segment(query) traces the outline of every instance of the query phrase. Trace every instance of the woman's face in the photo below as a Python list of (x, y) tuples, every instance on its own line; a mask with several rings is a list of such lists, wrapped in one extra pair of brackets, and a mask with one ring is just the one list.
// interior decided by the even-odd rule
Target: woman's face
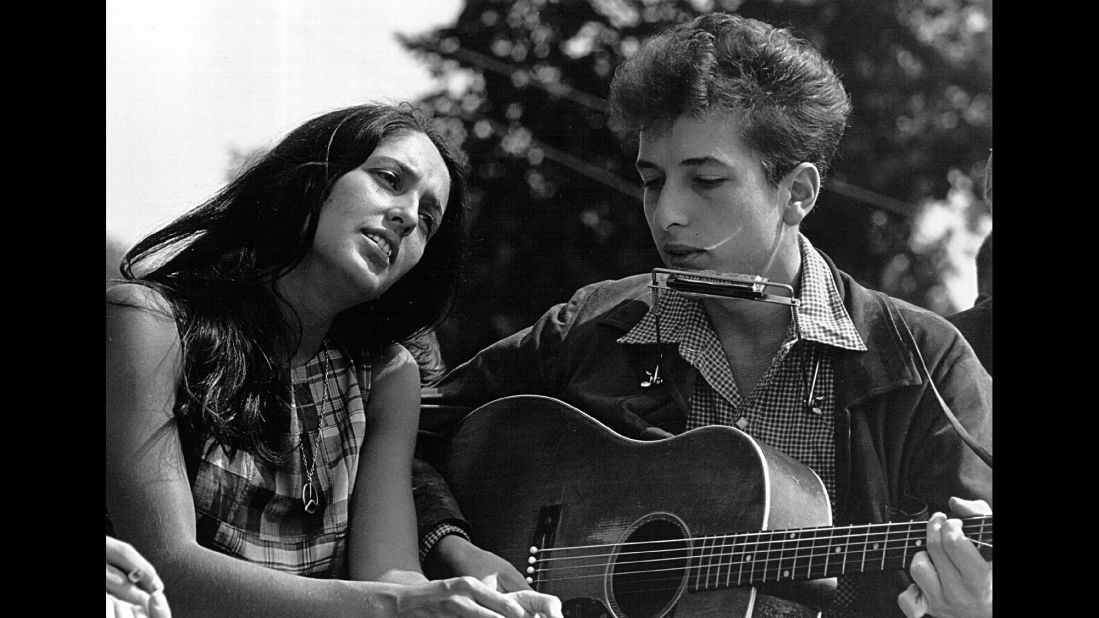
[(363, 164), (338, 178), (321, 210), (312, 246), (303, 263), (312, 278), (323, 277), (325, 293), (330, 293), (345, 308), (377, 298), (416, 265), (423, 255), (426, 245), (442, 222), (450, 190), (450, 177), (444, 160), (427, 136), (418, 132), (406, 132), (389, 137), (382, 141)]

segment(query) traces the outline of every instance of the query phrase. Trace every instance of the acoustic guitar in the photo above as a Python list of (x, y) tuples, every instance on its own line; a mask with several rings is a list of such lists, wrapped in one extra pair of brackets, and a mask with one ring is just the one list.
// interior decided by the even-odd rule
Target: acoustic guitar
[[(647, 442), (625, 438), (572, 406), (548, 397), (524, 395), (495, 400), (469, 413), (448, 437), (436, 462), (473, 528), (474, 542), (517, 566), (534, 589), (560, 597), (566, 617), (613, 617), (815, 615), (840, 574), (905, 568), (922, 548), (927, 533), (924, 521), (833, 527), (827, 493), (812, 470), (732, 427), (715, 426), (694, 429), (673, 438)], [(964, 532), (980, 546), (992, 547), (992, 516), (965, 519)]]

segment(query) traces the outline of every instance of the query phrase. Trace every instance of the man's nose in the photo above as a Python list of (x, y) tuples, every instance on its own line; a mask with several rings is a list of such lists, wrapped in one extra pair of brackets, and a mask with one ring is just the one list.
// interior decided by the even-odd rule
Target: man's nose
[(687, 201), (682, 192), (672, 183), (666, 182), (661, 191), (657, 197), (652, 216), (654, 225), (663, 230), (669, 229), (672, 225), (685, 225), (689, 222)]

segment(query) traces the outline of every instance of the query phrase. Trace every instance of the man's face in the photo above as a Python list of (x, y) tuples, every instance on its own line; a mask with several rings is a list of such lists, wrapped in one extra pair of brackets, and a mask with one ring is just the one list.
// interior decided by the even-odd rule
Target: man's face
[(717, 112), (695, 118), (682, 116), (669, 125), (641, 132), (636, 166), (644, 184), (644, 210), (654, 241), (665, 264), (670, 268), (700, 270), (771, 276), (766, 270), (781, 238), (783, 192), (768, 183), (760, 159), (742, 142), (737, 121), (728, 114)]

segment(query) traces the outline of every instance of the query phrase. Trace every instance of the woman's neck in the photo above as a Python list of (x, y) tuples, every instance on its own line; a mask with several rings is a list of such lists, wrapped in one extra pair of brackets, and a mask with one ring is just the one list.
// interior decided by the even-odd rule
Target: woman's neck
[(290, 343), (297, 346), (289, 351), (291, 366), (296, 367), (304, 364), (318, 352), (334, 321), (337, 313), (326, 305), (324, 295), (310, 294), (287, 277), (275, 281), (272, 285), (272, 292), (275, 296), (290, 336)]

